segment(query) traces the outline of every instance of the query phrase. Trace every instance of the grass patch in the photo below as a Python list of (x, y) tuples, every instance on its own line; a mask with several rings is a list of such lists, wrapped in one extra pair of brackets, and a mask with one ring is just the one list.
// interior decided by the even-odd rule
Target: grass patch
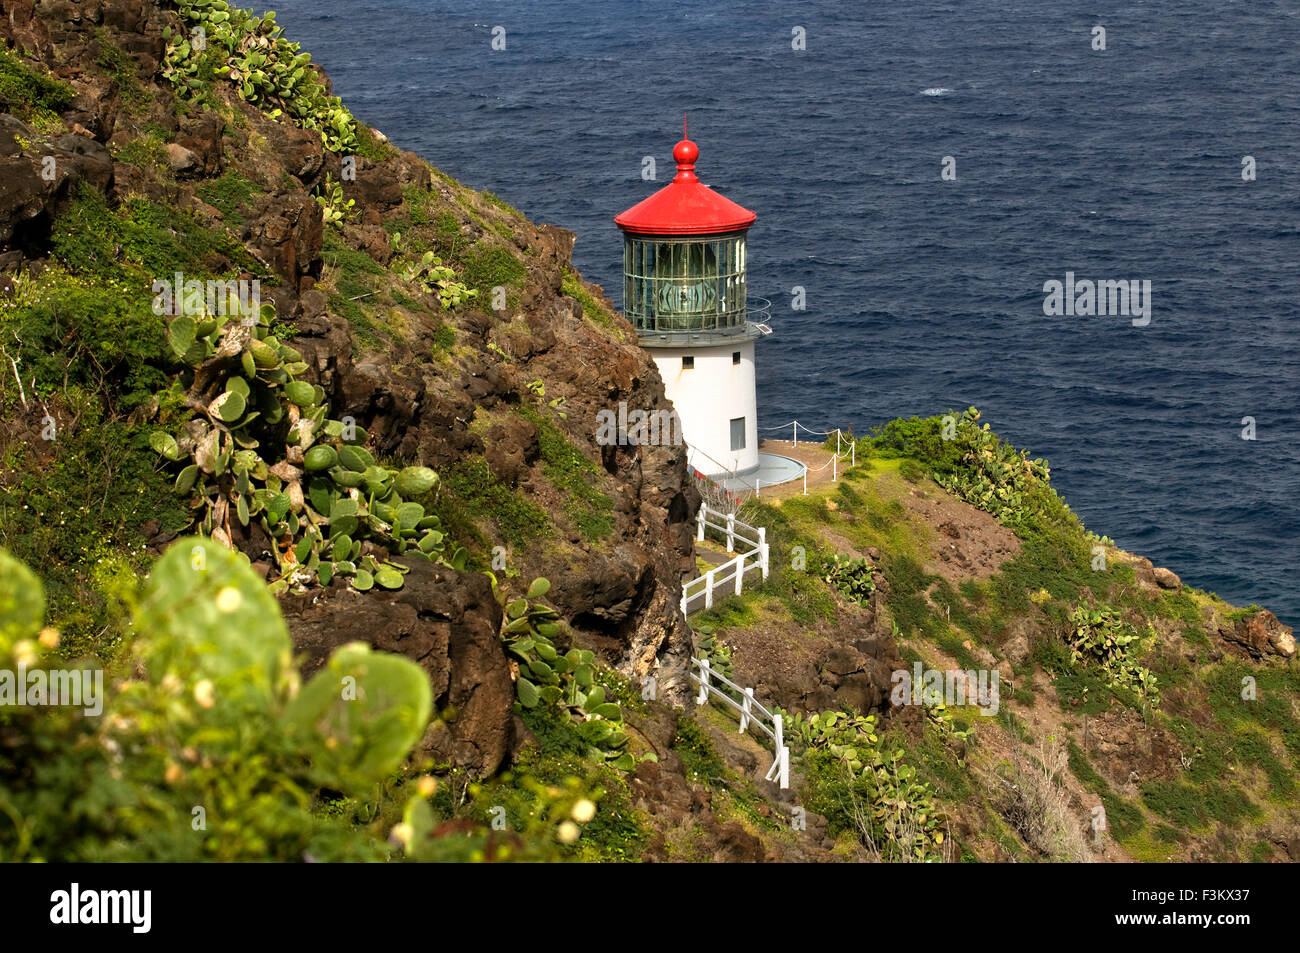
[(52, 131), (63, 128), (57, 116), (69, 108), (75, 95), (75, 90), (69, 83), (55, 78), (29, 65), (13, 51), (0, 46), (0, 107), (16, 115), (26, 123), (42, 127), (40, 131)]
[(578, 450), (558, 427), (531, 407), (519, 407), (519, 414), (537, 427), (540, 453), (543, 461), (543, 475), (565, 495), (564, 511), (587, 542), (595, 542), (612, 535), (614, 501), (595, 487), (603, 471)]
[(260, 186), (234, 169), (229, 169), (219, 177), (202, 183), (196, 190), (197, 197), (219, 210), (228, 223), (238, 225), (244, 223), (244, 216), (239, 213), (240, 207), (251, 206), (253, 198), (262, 194)]
[(516, 546), (521, 546), (546, 536), (549, 520), (546, 511), (519, 493), (503, 486), (493, 475), (483, 457), (471, 457), (456, 464), (442, 473), (442, 483), (470, 519), (488, 521), (494, 524), (501, 538)]
[(493, 287), (503, 286), (508, 288), (522, 286), (527, 274), (526, 269), (510, 251), (499, 246), (485, 246), (480, 243), (473, 246), (461, 256), (464, 283), (472, 289), (479, 291), (481, 298), (490, 298)]

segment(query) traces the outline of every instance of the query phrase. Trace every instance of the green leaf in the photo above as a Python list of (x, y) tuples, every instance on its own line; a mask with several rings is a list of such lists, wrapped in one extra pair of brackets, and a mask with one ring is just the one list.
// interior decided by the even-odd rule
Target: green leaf
[(517, 694), (521, 704), (527, 708), (535, 708), (540, 700), (540, 692), (537, 686), (526, 678), (520, 677), (517, 683)]
[(162, 431), (153, 431), (149, 437), (149, 444), (154, 451), (168, 459), (174, 461), (180, 459), (180, 454), (177, 442), (170, 434)]
[(323, 784), (342, 790), (357, 792), (365, 790), (396, 770), (425, 732), (432, 709), (432, 692), (427, 675), (417, 664), (399, 656), (375, 652), (365, 643), (356, 642), (341, 646), (288, 706), (283, 719), (289, 734), (310, 753), (313, 773)]
[(206, 537), (187, 537), (175, 541), (154, 566), (133, 619), (133, 627), (140, 635), (139, 649), (151, 679), (157, 682), (170, 672), (191, 684), (205, 678), (214, 682), (215, 696), (226, 712), (247, 708), (269, 710), (290, 658), (291, 644), (277, 602), (264, 583), (238, 555)]
[(15, 641), (36, 637), (42, 628), (45, 614), (45, 599), (42, 581), (30, 569), (4, 549), (0, 547), (0, 658), (5, 657)]

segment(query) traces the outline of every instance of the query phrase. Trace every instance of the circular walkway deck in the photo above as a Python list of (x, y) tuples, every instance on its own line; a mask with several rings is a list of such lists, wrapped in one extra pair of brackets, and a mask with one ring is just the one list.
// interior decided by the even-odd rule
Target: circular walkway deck
[(710, 477), (728, 492), (753, 491), (756, 487), (764, 488), (790, 482), (802, 478), (805, 468), (805, 464), (791, 457), (760, 450), (758, 468), (734, 475), (717, 475)]

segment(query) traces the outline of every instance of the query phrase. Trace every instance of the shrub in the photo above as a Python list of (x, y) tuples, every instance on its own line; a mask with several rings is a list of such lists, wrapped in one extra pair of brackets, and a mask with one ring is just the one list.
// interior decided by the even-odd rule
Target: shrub
[[(383, 859), (388, 853), (378, 832), (352, 830), (314, 815), (311, 803), (321, 786), (360, 795), (397, 770), (425, 730), (433, 698), (426, 674), (414, 663), (355, 644), (339, 648), (323, 670), (300, 690), (290, 662), (290, 640), (275, 601), (241, 558), (200, 537), (180, 540), (160, 559), (135, 601), (132, 629), (143, 675), (123, 681), (103, 680), (102, 718), (79, 707), (5, 707), (0, 710), (0, 798), (7, 816), (22, 823), (0, 825), (0, 852), (9, 860), (220, 860)], [(0, 669), (26, 660), (29, 671), (47, 664), (59, 634), (43, 627), (44, 603), (41, 584), (23, 565), (0, 551)], [(357, 685), (353, 702), (338, 687), (345, 678)]]
[(865, 607), (870, 605), (871, 597), (876, 588), (873, 576), (876, 568), (865, 558), (852, 558), (845, 554), (836, 554), (822, 564), (820, 575), (823, 580), (834, 587), (849, 601), (857, 605)]
[(393, 552), (439, 560), (462, 570), (466, 552), (446, 544), (439, 520), (416, 501), (435, 490), (439, 480), (432, 470), (416, 466), (395, 470), (379, 466), (363, 445), (367, 433), (352, 422), (327, 419), (323, 388), (297, 379), (307, 368), (299, 353), (268, 332), (273, 306), (264, 304), (257, 315), (229, 320), (237, 305), (209, 314), (177, 314), (168, 328), (169, 348), (185, 365), (186, 403), (199, 411), (177, 438), (164, 430), (152, 434), (151, 446), (168, 460), (182, 462), (176, 489), (190, 501), (202, 531), (229, 546), (234, 521), (247, 528), (254, 520), (274, 543), (272, 553), (281, 571), (273, 590), (317, 582), (327, 587), (335, 576), (346, 577), (354, 590), (401, 588), (407, 567), (363, 552), (363, 540), (372, 539)]
[(1081, 605), (1075, 607), (1070, 616), (1071, 630), (1067, 639), (1074, 661), (1098, 666), (1106, 673), (1111, 687), (1136, 692), (1155, 706), (1159, 706), (1159, 693), (1156, 676), (1138, 663), (1137, 658), (1142, 638), (1110, 608), (1090, 608)]
[[(325, 148), (337, 153), (356, 152), (360, 144), (355, 120), (337, 97), (327, 93), (325, 84), (310, 65), (310, 55), (285, 38), (271, 11), (259, 17), (221, 0), (178, 0), (177, 7), (185, 30), (174, 35), (170, 27), (163, 30), (167, 44), (161, 74), (169, 79), (183, 98), (196, 99), (219, 78), (232, 84), (236, 94), (274, 119), (286, 119), (300, 127), (320, 132)], [(197, 43), (195, 30), (203, 39)]]
[(5, 111), (13, 113), (26, 122), (56, 119), (57, 115), (68, 109), (76, 93), (70, 84), (47, 75), (29, 66), (14, 52), (0, 46), (0, 106)]

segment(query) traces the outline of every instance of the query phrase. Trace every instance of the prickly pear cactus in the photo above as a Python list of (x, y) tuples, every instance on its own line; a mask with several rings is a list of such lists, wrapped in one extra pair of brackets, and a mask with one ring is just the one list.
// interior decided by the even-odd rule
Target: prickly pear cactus
[(239, 556), (208, 539), (195, 537), (176, 542), (158, 561), (148, 579), (132, 625), (140, 637), (139, 648), (154, 681), (171, 676), (190, 688), (204, 681), (211, 683), (213, 696), (221, 701), (226, 711), (247, 708), (271, 711), (290, 668), (291, 642), (277, 604), (265, 585)]
[[(229, 548), (235, 524), (257, 523), (273, 541), (279, 572), (272, 589), (330, 584), (334, 577), (346, 578), (356, 591), (401, 588), (407, 568), (383, 558), (385, 554), (410, 554), (464, 569), (466, 552), (446, 539), (438, 520), (414, 500), (438, 489), (438, 474), (423, 466), (412, 466), (397, 470), (381, 466), (365, 448), (366, 431), (348, 419), (328, 419), (323, 389), (299, 378), (308, 369), (299, 352), (270, 334), (271, 305), (262, 305), (258, 315), (232, 321), (228, 314), (239, 311), (233, 304), (218, 315), (178, 315), (169, 326), (169, 342), (176, 359), (189, 366), (186, 403), (197, 412), (179, 436), (159, 431), (149, 440), (155, 452), (179, 465), (176, 490), (189, 498), (198, 529)], [(367, 539), (383, 549), (363, 549)]]
[(4, 550), (0, 548), (0, 658), (6, 657), (14, 643), (24, 639), (34, 638), (41, 629), (44, 621), (45, 605), (43, 586), (39, 578), (24, 565)]
[(541, 706), (561, 706), (576, 722), (577, 734), (590, 746), (587, 755), (596, 760), (608, 760), (623, 770), (631, 770), (637, 762), (626, 749), (630, 739), (623, 729), (622, 707), (608, 699), (604, 688), (596, 682), (595, 654), (575, 647), (561, 654), (552, 640), (560, 631), (557, 611), (536, 601), (546, 595), (550, 588), (549, 579), (536, 578), (525, 596), (511, 601), (489, 573), (498, 600), (506, 607), (502, 637), (507, 651), (517, 665), (516, 689), (520, 708), (531, 709)]
[(432, 692), (425, 671), (404, 658), (373, 652), (365, 643), (354, 642), (336, 649), (326, 666), (311, 679), (285, 711), (285, 722), (290, 734), (310, 755), (314, 772), (321, 783), (347, 790), (360, 790), (379, 781), (400, 766), (408, 751), (423, 737), (432, 709)]

